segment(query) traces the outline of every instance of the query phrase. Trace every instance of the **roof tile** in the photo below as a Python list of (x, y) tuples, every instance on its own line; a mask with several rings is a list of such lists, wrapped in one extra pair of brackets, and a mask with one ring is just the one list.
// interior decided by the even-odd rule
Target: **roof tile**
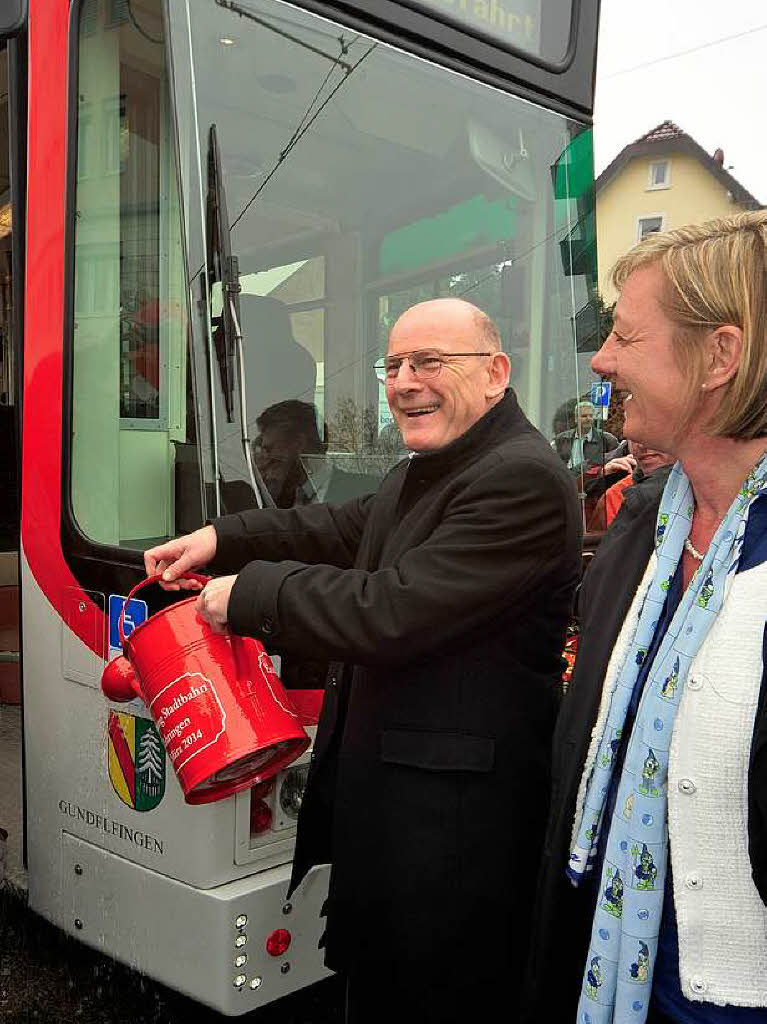
[(671, 120), (665, 120), (653, 129), (637, 139), (634, 144), (645, 142), (662, 141), (667, 141), (673, 138), (680, 137), (686, 134)]

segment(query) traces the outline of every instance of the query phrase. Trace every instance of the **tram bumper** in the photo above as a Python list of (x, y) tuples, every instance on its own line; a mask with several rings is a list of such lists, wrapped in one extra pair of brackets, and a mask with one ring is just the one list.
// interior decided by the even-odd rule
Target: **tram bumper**
[[(328, 976), (318, 944), (324, 925), (319, 913), (327, 892), (328, 869), (325, 865), (313, 870), (287, 902), (290, 864), (281, 865), (210, 889), (199, 889), (141, 866), (65, 832), (62, 836), (62, 902), (60, 926), (83, 942), (195, 1000), (231, 1017), (243, 1014)], [(279, 941), (267, 941), (279, 931)]]

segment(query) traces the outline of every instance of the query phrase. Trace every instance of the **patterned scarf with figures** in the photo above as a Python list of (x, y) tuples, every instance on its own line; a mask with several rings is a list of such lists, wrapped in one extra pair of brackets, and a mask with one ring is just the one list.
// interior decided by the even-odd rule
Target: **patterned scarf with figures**
[(602, 828), (609, 830), (577, 1018), (578, 1024), (643, 1024), (647, 1016), (660, 925), (667, 866), (667, 778), (669, 750), (674, 720), (690, 666), (720, 610), (739, 561), (750, 507), (757, 495), (767, 492), (767, 452), (748, 476), (716, 532), (667, 629), (646, 679), (617, 788), (617, 797), (611, 822), (602, 822), (614, 764), (632, 695), (645, 655), (649, 649), (691, 527), (695, 501), (689, 481), (679, 462), (674, 466), (664, 490), (658, 514), (655, 543), (658, 566), (644, 600), (624, 664), (618, 671), (603, 734), (599, 744), (566, 872), (576, 886), (592, 871)]

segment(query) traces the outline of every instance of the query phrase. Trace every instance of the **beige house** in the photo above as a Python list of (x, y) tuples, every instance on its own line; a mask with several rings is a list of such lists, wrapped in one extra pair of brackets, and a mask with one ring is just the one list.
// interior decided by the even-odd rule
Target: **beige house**
[(605, 302), (610, 306), (617, 296), (609, 281), (610, 270), (617, 258), (648, 233), (670, 229), (720, 216), (727, 216), (741, 211), (761, 208), (761, 204), (725, 169), (723, 152), (718, 148), (712, 157), (691, 137), (672, 122), (667, 120), (622, 150), (595, 181), (599, 288)]

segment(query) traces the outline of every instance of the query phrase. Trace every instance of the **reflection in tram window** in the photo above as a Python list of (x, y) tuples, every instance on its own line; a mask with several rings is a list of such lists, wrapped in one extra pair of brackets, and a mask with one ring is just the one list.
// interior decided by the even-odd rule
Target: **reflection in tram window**
[(310, 404), (293, 400), (277, 404), (264, 411), (257, 420), (259, 434), (255, 444), (256, 460), (265, 483), (278, 507), (287, 507), (318, 502), (340, 504), (356, 495), (377, 490), (380, 476), (352, 472), (341, 467), (327, 452), (327, 443), (321, 439), (317, 423), (317, 410)]

